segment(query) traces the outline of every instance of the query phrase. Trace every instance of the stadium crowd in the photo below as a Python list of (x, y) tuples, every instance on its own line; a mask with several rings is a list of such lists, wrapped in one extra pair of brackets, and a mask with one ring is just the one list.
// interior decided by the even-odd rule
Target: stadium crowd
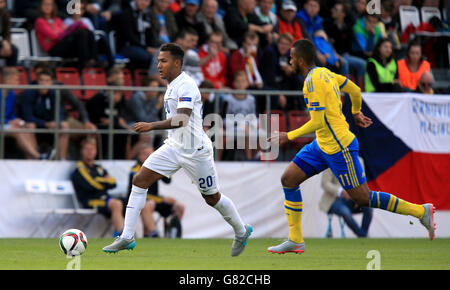
[[(161, 44), (171, 42), (179, 44), (185, 51), (183, 70), (195, 79), (200, 88), (270, 90), (293, 90), (301, 92), (304, 79), (294, 74), (289, 64), (290, 45), (298, 39), (307, 38), (313, 41), (317, 49), (316, 63), (351, 79), (366, 92), (396, 92), (447, 93), (434, 87), (433, 69), (448, 69), (448, 38), (414, 37), (417, 31), (445, 32), (449, 30), (444, 13), (447, 0), (380, 0), (379, 14), (367, 14), (368, 0), (102, 0), (80, 0), (80, 10), (70, 0), (16, 0), (11, 3), (0, 0), (0, 61), (3, 67), (1, 78), (3, 84), (90, 84), (124, 86), (163, 87), (167, 84), (159, 76), (157, 65), (158, 50)], [(11, 90), (5, 93), (5, 129), (17, 128), (105, 129), (113, 119), (115, 129), (132, 130), (132, 124), (137, 121), (153, 121), (162, 118), (163, 98), (160, 92), (113, 92), (114, 112), (109, 111), (109, 92), (61, 90), (60, 124), (54, 118), (57, 104), (55, 90)], [(6, 158), (48, 159), (78, 159), (76, 147), (84, 136), (60, 133), (56, 157), (51, 134), (7, 133), (19, 145), (20, 153), (7, 137)], [(266, 111), (266, 97), (227, 93), (223, 94), (203, 94), (205, 112), (214, 112), (214, 99), (218, 97), (220, 114), (260, 114)], [(135, 159), (140, 145), (151, 142), (156, 148), (162, 140), (148, 136), (117, 134), (114, 138), (114, 159)], [(401, 5), (438, 8), (442, 15), (421, 23), (419, 27), (410, 26), (401, 30), (399, 9)], [(45, 58), (28, 61), (20, 57), (22, 48), (13, 39), (15, 28), (24, 28), (35, 40)], [(279, 112), (300, 111), (306, 108), (303, 99), (298, 96), (273, 95), (270, 109)], [(102, 135), (101, 143), (104, 158), (107, 150), (108, 135)], [(254, 153), (246, 152), (245, 159), (255, 159)]]

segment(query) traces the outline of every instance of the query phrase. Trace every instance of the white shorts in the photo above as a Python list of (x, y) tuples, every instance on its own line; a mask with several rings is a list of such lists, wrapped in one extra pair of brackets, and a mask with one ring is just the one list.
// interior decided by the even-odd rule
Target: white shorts
[(150, 155), (143, 164), (143, 166), (166, 177), (170, 177), (182, 167), (186, 173), (197, 187), (201, 194), (206, 195), (211, 195), (216, 193), (219, 191), (217, 174), (214, 162), (213, 153), (213, 149), (210, 147), (204, 147), (200, 150), (196, 150), (191, 154), (184, 154), (179, 152), (167, 144), (164, 144)]

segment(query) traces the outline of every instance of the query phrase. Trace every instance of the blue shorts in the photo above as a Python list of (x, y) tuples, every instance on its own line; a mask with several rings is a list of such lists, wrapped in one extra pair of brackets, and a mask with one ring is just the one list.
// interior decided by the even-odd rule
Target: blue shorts
[(359, 145), (356, 137), (347, 148), (337, 153), (330, 155), (323, 152), (319, 147), (316, 140), (305, 146), (298, 152), (292, 161), (309, 176), (315, 175), (328, 168), (330, 168), (344, 189), (349, 189), (357, 187), (365, 182), (366, 182), (366, 177), (358, 156)]

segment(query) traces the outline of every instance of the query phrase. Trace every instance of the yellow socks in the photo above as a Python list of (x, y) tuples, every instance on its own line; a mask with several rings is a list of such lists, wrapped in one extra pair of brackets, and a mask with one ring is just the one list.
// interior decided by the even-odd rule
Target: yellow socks
[(418, 218), (422, 218), (425, 212), (425, 208), (421, 205), (408, 202), (388, 193), (382, 192), (371, 191), (370, 194), (369, 207), (378, 208), (382, 209), (396, 213), (406, 215), (410, 215)]
[(285, 211), (289, 227), (289, 240), (290, 240), (296, 243), (302, 243), (304, 242), (302, 234), (301, 221), (302, 209), (303, 205), (302, 198), (299, 186), (292, 188), (283, 188), (285, 196), (285, 201), (284, 203)]

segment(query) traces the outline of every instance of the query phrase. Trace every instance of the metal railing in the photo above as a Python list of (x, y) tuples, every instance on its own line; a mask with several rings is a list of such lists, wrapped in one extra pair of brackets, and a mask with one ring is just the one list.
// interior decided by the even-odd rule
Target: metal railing
[[(167, 88), (143, 87), (111, 86), (95, 86), (73, 85), (52, 85), (48, 86), (38, 85), (10, 85), (0, 84), (0, 89), (2, 93), (0, 115), (0, 159), (4, 159), (5, 155), (5, 135), (8, 133), (42, 133), (54, 135), (53, 146), (56, 152), (56, 156), (59, 156), (58, 141), (60, 134), (84, 134), (89, 135), (94, 134), (99, 135), (104, 134), (108, 134), (107, 159), (113, 159), (114, 146), (113, 137), (116, 134), (138, 134), (135, 132), (124, 129), (114, 129), (114, 117), (113, 113), (109, 114), (109, 124), (107, 129), (98, 129), (94, 130), (82, 129), (62, 129), (58, 127), (51, 129), (42, 129), (38, 128), (34, 129), (4, 129), (5, 111), (5, 99), (9, 90), (40, 90), (44, 89), (55, 90), (55, 112), (54, 120), (57, 125), (60, 121), (61, 97), (61, 90), (102, 91), (106, 92), (109, 96), (109, 111), (113, 112), (114, 108), (113, 96), (115, 91), (129, 92), (127, 91), (159, 92), (164, 93)], [(265, 97), (266, 105), (265, 111), (270, 115), (271, 107), (271, 96), (276, 95), (295, 96), (299, 97), (303, 95), (300, 91), (259, 90), (242, 90), (220, 89), (200, 89), (200, 93), (229, 94), (250, 94), (258, 98)], [(220, 113), (220, 99), (216, 96), (214, 106), (214, 112)], [(153, 133), (165, 133), (164, 129)]]

